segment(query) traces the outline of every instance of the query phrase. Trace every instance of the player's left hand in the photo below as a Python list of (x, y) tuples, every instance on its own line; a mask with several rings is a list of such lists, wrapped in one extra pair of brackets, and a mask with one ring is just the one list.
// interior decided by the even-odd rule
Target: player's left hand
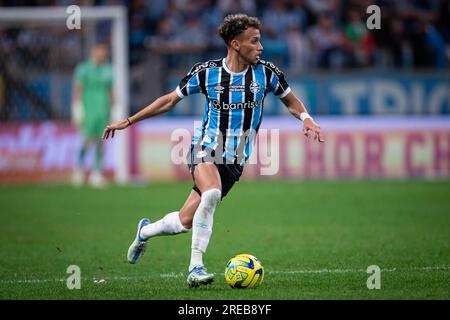
[(310, 137), (310, 133), (313, 133), (315, 142), (317, 140), (321, 143), (325, 142), (325, 140), (321, 131), (320, 126), (312, 119), (308, 118), (303, 121), (304, 128), (303, 126), (303, 132), (306, 137)]

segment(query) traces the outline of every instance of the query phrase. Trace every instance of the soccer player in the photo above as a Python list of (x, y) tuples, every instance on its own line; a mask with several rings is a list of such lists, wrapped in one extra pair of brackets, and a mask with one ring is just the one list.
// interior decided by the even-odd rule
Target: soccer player
[(274, 64), (259, 59), (263, 49), (260, 40), (260, 21), (256, 18), (241, 14), (227, 15), (219, 28), (219, 33), (227, 45), (228, 52), (225, 58), (196, 64), (182, 80), (174, 91), (161, 97), (129, 118), (107, 126), (103, 135), (103, 139), (114, 136), (115, 130), (124, 129), (136, 122), (170, 110), (184, 97), (196, 93), (205, 94), (206, 101), (201, 129), (195, 131), (192, 141), (188, 165), (194, 181), (194, 186), (181, 209), (167, 214), (161, 219), (153, 223), (145, 218), (138, 223), (136, 236), (128, 250), (128, 262), (135, 263), (141, 257), (150, 238), (161, 235), (184, 233), (192, 229), (191, 256), (187, 280), (189, 286), (194, 287), (212, 282), (214, 275), (207, 272), (203, 262), (203, 256), (208, 246), (212, 231), (214, 213), (216, 208), (242, 174), (245, 163), (249, 159), (255, 137), (261, 123), (264, 97), (270, 92), (279, 97), (293, 116), (303, 121), (303, 131), (305, 135), (313, 134), (316, 141), (324, 141), (319, 125), (310, 116), (302, 102), (294, 95), (280, 70)]
[(91, 55), (90, 60), (82, 62), (76, 67), (74, 74), (74, 92), (72, 105), (72, 109), (75, 123), (81, 130), (83, 137), (83, 143), (78, 155), (76, 166), (72, 178), (74, 184), (78, 185), (82, 184), (84, 179), (83, 166), (86, 154), (90, 147), (95, 146), (95, 160), (94, 167), (89, 177), (89, 183), (95, 187), (99, 187), (103, 186), (105, 182), (102, 173), (102, 142), (100, 138), (105, 127), (109, 123), (110, 113), (110, 107), (112, 103), (112, 95), (113, 73), (112, 67), (108, 60), (108, 49), (105, 44), (97, 43), (91, 50)]

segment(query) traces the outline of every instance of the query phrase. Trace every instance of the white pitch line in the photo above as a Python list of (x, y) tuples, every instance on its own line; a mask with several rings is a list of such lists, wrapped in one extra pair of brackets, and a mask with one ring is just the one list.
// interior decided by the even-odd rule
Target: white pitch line
[[(315, 270), (311, 269), (305, 269), (301, 270), (285, 270), (281, 271), (273, 270), (267, 270), (266, 274), (312, 274), (335, 273), (366, 273), (366, 269), (319, 269)], [(181, 272), (172, 272), (157, 275), (143, 276), (124, 276), (102, 277), (103, 278), (94, 277), (90, 280), (94, 282), (103, 279), (106, 281), (114, 281), (118, 280), (125, 281), (133, 281), (146, 280), (157, 277), (164, 278), (181, 278), (186, 276), (186, 274)], [(399, 268), (395, 268), (381, 269), (381, 272), (400, 272), (423, 271), (446, 270), (450, 270), (450, 266), (444, 266), (431, 266), (421, 267)], [(51, 282), (66, 282), (67, 278), (53, 279), (20, 279), (0, 280), (0, 284), (19, 284), (24, 283), (31, 284)]]
[[(329, 273), (366, 273), (367, 269), (326, 269), (312, 270), (306, 269), (304, 270), (296, 270), (274, 271), (268, 271), (267, 274), (298, 274)], [(392, 272), (401, 271), (405, 272), (416, 271), (420, 271), (443, 270), (449, 270), (450, 266), (431, 266), (427, 267), (419, 267), (401, 268), (397, 268), (381, 269), (381, 272)]]

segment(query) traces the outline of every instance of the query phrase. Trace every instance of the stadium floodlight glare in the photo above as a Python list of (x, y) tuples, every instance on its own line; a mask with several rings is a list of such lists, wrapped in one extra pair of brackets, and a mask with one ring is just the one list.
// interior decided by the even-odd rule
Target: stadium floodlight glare
[[(111, 60), (114, 70), (114, 94), (115, 102), (112, 111), (112, 121), (117, 121), (126, 118), (128, 114), (129, 100), (129, 91), (128, 46), (127, 12), (125, 7), (121, 6), (91, 7), (80, 6), (81, 29), (85, 28), (83, 24), (96, 23), (107, 21), (111, 22), (110, 40), (111, 48)], [(62, 28), (67, 28), (66, 22), (70, 15), (67, 11), (67, 7), (10, 7), (0, 9), (0, 28), (18, 26), (23, 27), (24, 24), (43, 25), (50, 24), (53, 26), (56, 24)], [(123, 131), (117, 137), (115, 177), (117, 183), (125, 183), (129, 181), (129, 153), (127, 139), (127, 131)], [(94, 32), (86, 32), (87, 43), (92, 44), (96, 40)]]

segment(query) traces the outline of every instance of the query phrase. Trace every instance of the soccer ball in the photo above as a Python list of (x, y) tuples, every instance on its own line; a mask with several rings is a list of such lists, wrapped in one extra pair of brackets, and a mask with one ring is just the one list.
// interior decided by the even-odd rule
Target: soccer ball
[(264, 274), (264, 269), (261, 263), (255, 256), (248, 254), (239, 254), (229, 260), (225, 269), (225, 275), (226, 283), (233, 288), (251, 288), (256, 287), (263, 282)]

